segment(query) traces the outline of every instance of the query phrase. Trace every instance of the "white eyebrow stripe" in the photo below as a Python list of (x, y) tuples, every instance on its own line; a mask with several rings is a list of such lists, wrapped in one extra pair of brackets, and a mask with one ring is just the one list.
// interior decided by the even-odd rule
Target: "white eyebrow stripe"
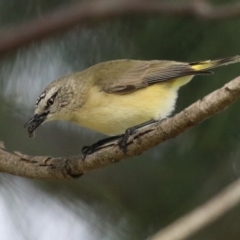
[(45, 98), (46, 94), (44, 91), (39, 97), (36, 102), (35, 107), (37, 107), (40, 101), (44, 98)]

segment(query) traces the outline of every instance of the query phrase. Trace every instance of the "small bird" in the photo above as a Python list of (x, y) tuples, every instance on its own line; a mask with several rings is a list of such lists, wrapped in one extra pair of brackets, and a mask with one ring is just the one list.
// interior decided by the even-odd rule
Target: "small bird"
[(235, 56), (211, 61), (211, 60), (187, 63), (183, 62), (154, 60), (150, 61), (132, 60), (117, 60), (100, 63), (86, 69), (80, 72), (74, 73), (54, 81), (48, 85), (39, 97), (36, 103), (34, 116), (25, 125), (28, 129), (29, 137), (33, 137), (35, 129), (44, 122), (55, 120), (64, 120), (69, 121), (112, 137), (102, 140), (88, 147), (84, 147), (82, 151), (84, 155), (93, 153), (97, 147), (106, 141), (114, 139), (119, 139), (118, 143), (121, 149), (126, 152), (128, 137), (142, 127), (154, 123), (163, 119), (170, 115), (174, 109), (179, 88), (187, 83), (196, 75), (211, 74), (210, 69), (220, 66), (235, 63), (240, 61), (240, 56)]

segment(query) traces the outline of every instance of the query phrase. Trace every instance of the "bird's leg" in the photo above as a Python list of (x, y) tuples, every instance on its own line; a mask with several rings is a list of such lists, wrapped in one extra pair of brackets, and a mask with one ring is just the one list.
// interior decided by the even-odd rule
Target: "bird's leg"
[(154, 123), (159, 122), (159, 120), (150, 120), (148, 121), (135, 126), (131, 127), (126, 130), (124, 134), (122, 134), (114, 136), (100, 140), (92, 145), (90, 146), (85, 146), (82, 148), (82, 152), (83, 160), (84, 160), (86, 156), (93, 153), (97, 150), (104, 145), (109, 143), (112, 141), (119, 139), (118, 144), (121, 150), (126, 154), (127, 150), (127, 144), (128, 138), (132, 135), (137, 132), (137, 130), (143, 127)]
[(126, 154), (127, 150), (127, 144), (128, 138), (132, 135), (137, 132), (137, 130), (148, 125), (150, 125), (154, 123), (159, 122), (159, 120), (150, 120), (148, 121), (135, 126), (131, 127), (127, 129), (126, 128), (125, 134), (123, 134), (121, 138), (118, 142), (118, 144), (121, 150)]
[(100, 140), (97, 142), (90, 146), (84, 146), (82, 149), (83, 160), (84, 158), (85, 160), (86, 155), (88, 155), (94, 153), (97, 149), (98, 151), (98, 148), (110, 142), (118, 139), (122, 137), (124, 135), (120, 134), (122, 135), (118, 135), (107, 138)]

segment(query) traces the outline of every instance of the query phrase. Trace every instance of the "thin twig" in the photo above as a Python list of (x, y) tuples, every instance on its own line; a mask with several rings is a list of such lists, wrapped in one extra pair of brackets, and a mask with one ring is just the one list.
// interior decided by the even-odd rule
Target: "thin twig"
[(38, 41), (45, 38), (55, 35), (77, 25), (82, 26), (99, 23), (103, 21), (114, 19), (127, 16), (140, 15), (154, 16), (167, 15), (183, 18), (196, 18), (200, 20), (210, 21), (237, 18), (240, 16), (240, 2), (215, 6), (203, 0), (192, 0), (186, 3), (170, 3), (166, 0), (159, 1), (155, 0), (92, 0), (90, 1), (76, 3), (65, 9), (61, 9), (45, 15), (40, 18), (13, 28), (1, 33), (0, 44), (0, 55), (6, 54), (10, 51), (15, 50), (28, 44), (34, 41)]
[(193, 235), (200, 230), (206, 226), (207, 226), (218, 219), (226, 213), (230, 211), (230, 210), (238, 205), (240, 201), (240, 178), (234, 182), (226, 188), (219, 194), (213, 198), (203, 205), (195, 209), (190, 213), (180, 218), (170, 225), (165, 228), (149, 239), (150, 240), (183, 240)]

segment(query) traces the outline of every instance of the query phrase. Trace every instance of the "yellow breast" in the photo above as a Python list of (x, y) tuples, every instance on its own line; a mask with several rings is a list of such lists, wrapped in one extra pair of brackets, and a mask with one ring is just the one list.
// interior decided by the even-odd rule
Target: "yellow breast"
[(88, 99), (84, 105), (76, 111), (73, 121), (79, 125), (89, 128), (107, 135), (123, 134), (127, 128), (134, 126), (153, 119), (158, 120), (167, 116), (173, 111), (177, 95), (177, 88), (173, 87), (169, 84), (163, 83), (159, 83), (137, 91), (125, 95), (109, 94), (99, 90), (97, 87), (93, 87), (89, 93)]

